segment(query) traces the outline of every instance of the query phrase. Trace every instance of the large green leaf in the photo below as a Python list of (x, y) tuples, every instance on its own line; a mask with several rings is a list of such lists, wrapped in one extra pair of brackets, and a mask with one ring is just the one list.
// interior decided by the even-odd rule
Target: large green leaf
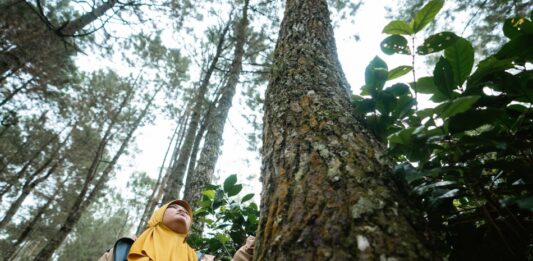
[(433, 78), (434, 82), (438, 89), (440, 93), (449, 98), (452, 98), (452, 93), (456, 86), (454, 82), (454, 73), (452, 67), (448, 61), (448, 60), (441, 56), (439, 60), (435, 66), (433, 73)]
[(396, 20), (389, 22), (384, 28), (382, 32), (388, 34), (393, 34), (408, 35), (412, 35), (413, 33), (411, 26), (404, 21)]
[(500, 60), (494, 56), (492, 56), (480, 62), (477, 67), (478, 67), (476, 71), (472, 74), (468, 80), (467, 89), (473, 88), (484, 87), (482, 86), (478, 86), (480, 82), (482, 82), (487, 76), (492, 74), (496, 72), (503, 71), (514, 67), (512, 58)]
[(461, 86), (471, 73), (474, 61), (474, 50), (470, 42), (463, 38), (459, 38), (452, 44), (447, 48), (446, 48), (444, 53), (445, 57), (449, 62), (453, 71), (454, 81), (456, 85)]
[(226, 178), (226, 180), (224, 182), (223, 187), (225, 192), (228, 192), (237, 182), (237, 178), (236, 174), (233, 174)]
[(514, 58), (520, 58), (527, 61), (533, 60), (533, 50), (532, 46), (533, 40), (533, 34), (522, 34), (515, 37), (509, 42), (504, 45), (498, 52), (496, 55), (499, 59)]
[(525, 18), (523, 17), (514, 17), (516, 18), (511, 18), (506, 20), (504, 24), (503, 31), (505, 36), (511, 39), (523, 34), (533, 34), (533, 23)]
[(411, 66), (407, 66), (403, 65), (405, 66), (400, 66), (393, 69), (388, 72), (388, 80), (392, 80), (400, 77), (410, 72), (413, 68)]
[(440, 117), (445, 119), (460, 113), (462, 113), (470, 109), (475, 103), (475, 102), (479, 100), (480, 96), (466, 96), (464, 97), (460, 97), (450, 101), (442, 103), (435, 108), (434, 111)]
[(414, 18), (411, 22), (411, 26), (413, 30), (414, 33), (416, 33), (423, 29), (423, 28), (433, 20), (443, 6), (444, 2), (444, 0), (432, 0), (427, 4), (416, 14)]
[(433, 77), (421, 77), (416, 81), (416, 85), (413, 85), (413, 87), (418, 93), (429, 94), (433, 94), (439, 91), (437, 87), (434, 82)]
[(215, 197), (215, 190), (205, 190), (200, 193), (208, 198), (208, 199), (213, 200)]
[(459, 37), (455, 34), (451, 32), (442, 32), (435, 34), (428, 37), (421, 46), (417, 47), (417, 53), (423, 55), (424, 55), (440, 51), (445, 49), (454, 43)]
[(254, 197), (254, 193), (251, 193), (246, 195), (241, 199), (241, 203), (243, 203), (253, 198)]
[(489, 108), (484, 110), (469, 110), (450, 117), (448, 125), (449, 132), (453, 134), (461, 132), (468, 130), (472, 130), (487, 124), (493, 124), (497, 123), (499, 118), (505, 116), (505, 112), (502, 110)]
[(227, 193), (229, 197), (237, 195), (242, 190), (243, 186), (241, 184), (237, 184), (235, 185), (234, 185), (228, 188), (229, 189), (225, 192)]
[(411, 54), (410, 48), (409, 48), (407, 39), (400, 35), (395, 34), (390, 36), (389, 36), (382, 41), (380, 45), (381, 46), (381, 50), (386, 54), (391, 55), (395, 53), (402, 54)]
[(387, 79), (388, 73), (388, 67), (386, 63), (380, 58), (377, 55), (368, 65), (365, 70), (365, 85), (368, 90), (373, 91), (382, 89)]
[(387, 138), (390, 143), (403, 144), (408, 144), (412, 142), (413, 137), (413, 133), (415, 129), (416, 128), (408, 128), (392, 134)]

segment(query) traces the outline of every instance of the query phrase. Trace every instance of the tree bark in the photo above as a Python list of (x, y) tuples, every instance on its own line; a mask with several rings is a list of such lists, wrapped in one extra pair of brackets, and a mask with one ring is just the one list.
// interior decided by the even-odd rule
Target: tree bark
[(179, 197), (179, 194), (183, 185), (183, 179), (191, 152), (196, 135), (201, 115), (201, 109), (204, 103), (204, 97), (207, 91), (211, 77), (222, 54), (225, 38), (230, 24), (229, 21), (222, 31), (218, 42), (216, 52), (207, 70), (197, 91), (195, 98), (190, 121), (185, 138), (178, 157), (175, 161), (175, 165), (172, 168), (172, 172), (169, 184), (165, 189), (165, 193), (163, 198), (163, 202), (167, 202)]
[[(183, 135), (183, 132), (188, 121), (188, 113), (185, 111), (183, 111), (179, 118), (179, 120), (169, 143), (162, 162), (158, 176), (157, 181), (153, 188), (152, 193), (145, 207), (138, 224), (136, 231), (136, 235), (138, 235), (143, 231), (146, 226), (148, 219), (158, 203), (161, 198), (162, 187), (167, 179), (168, 168), (165, 166), (168, 155), (172, 147), (172, 144), (174, 144), (173, 154), (171, 156), (173, 158), (179, 149)], [(165, 175), (162, 173), (165, 172)]]
[(274, 63), (270, 80), (266, 93), (263, 138), (261, 179), (263, 183), (260, 219), (253, 260), (417, 260), (438, 259), (424, 243), (424, 239), (412, 225), (417, 217), (397, 190), (390, 174), (390, 168), (384, 157), (383, 146), (363, 128), (351, 113), (348, 85), (339, 63), (326, 0), (287, 0), (285, 13), (274, 55)]
[(197, 202), (201, 199), (201, 191), (203, 187), (212, 182), (214, 170), (219, 156), (219, 151), (222, 144), (222, 137), (229, 110), (232, 106), (232, 102), (239, 79), (242, 67), (242, 59), (244, 55), (244, 45), (246, 41), (246, 34), (248, 23), (248, 0), (245, 0), (242, 12), (242, 16), (236, 29), (236, 41), (234, 51), (234, 56), (231, 64), (227, 84), (221, 89), (222, 94), (218, 102), (217, 108), (210, 114), (213, 116), (208, 118), (207, 132), (197, 165), (193, 175), (188, 175), (186, 184), (188, 184), (185, 189), (184, 198), (190, 203), (193, 208), (197, 206)]

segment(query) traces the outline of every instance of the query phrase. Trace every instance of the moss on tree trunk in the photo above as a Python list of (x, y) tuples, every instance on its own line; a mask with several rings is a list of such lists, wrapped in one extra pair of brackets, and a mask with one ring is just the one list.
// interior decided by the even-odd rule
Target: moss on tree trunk
[[(390, 168), (384, 157), (383, 146), (372, 137), (351, 114), (348, 85), (339, 63), (326, 0), (288, 0), (274, 56), (274, 66), (266, 94), (262, 157), (262, 180), (263, 184), (260, 225), (257, 237), (254, 260), (422, 260), (434, 257), (424, 244), (424, 237), (412, 225), (416, 217), (398, 192), (389, 174)], [(362, 50), (354, 50), (354, 58), (357, 58), (357, 52)]]

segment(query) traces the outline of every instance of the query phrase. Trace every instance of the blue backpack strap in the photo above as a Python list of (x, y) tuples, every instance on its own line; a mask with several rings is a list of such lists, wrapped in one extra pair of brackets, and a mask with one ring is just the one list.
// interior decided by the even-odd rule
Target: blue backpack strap
[(198, 251), (196, 251), (196, 256), (197, 254), (198, 261), (200, 261), (204, 255), (202, 252)]
[(133, 239), (127, 237), (123, 237), (116, 241), (113, 250), (113, 261), (127, 261), (127, 256), (132, 245), (133, 245), (134, 241)]

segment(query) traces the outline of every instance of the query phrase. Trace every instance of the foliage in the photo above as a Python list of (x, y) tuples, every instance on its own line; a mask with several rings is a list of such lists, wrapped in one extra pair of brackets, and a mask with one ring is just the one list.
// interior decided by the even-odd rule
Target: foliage
[[(492, 259), (531, 259), (533, 204), (533, 180), (530, 172), (533, 167), (533, 71), (531, 67), (533, 52), (530, 46), (533, 41), (531, 22), (526, 16), (507, 19), (502, 30), (509, 39), (499, 50), (478, 64), (474, 72), (474, 49), (469, 41), (451, 32), (438, 33), (429, 37), (417, 49), (418, 55), (440, 54), (431, 76), (417, 79), (409, 84), (397, 83), (385, 88), (385, 82), (413, 70), (409, 65), (389, 70), (385, 61), (377, 57), (370, 62), (365, 73), (366, 84), (362, 89), (361, 96), (354, 96), (355, 113), (363, 119), (378, 139), (388, 143), (388, 153), (398, 163), (395, 172), (409, 184), (412, 193), (418, 197), (427, 214), (430, 224), (445, 236), (451, 260)], [(442, 5), (442, 0), (429, 1), (409, 24), (403, 21), (392, 21), (382, 31), (397, 38), (417, 33), (434, 18)], [(419, 93), (429, 95), (432, 102), (437, 103), (433, 108), (417, 109), (417, 97)], [(392, 51), (389, 47), (384, 53), (410, 53), (416, 51), (402, 48)], [(389, 43), (390, 36), (384, 42)]]
[(254, 197), (253, 193), (242, 196), (239, 195), (242, 189), (242, 185), (237, 183), (237, 177), (235, 174), (229, 176), (222, 185), (208, 185), (202, 192), (202, 200), (199, 204), (201, 207), (194, 211), (194, 222), (199, 222), (207, 226), (203, 232), (197, 229), (193, 231), (189, 238), (189, 242), (192, 247), (204, 253), (208, 254), (215, 255), (222, 260), (230, 260), (237, 249), (245, 243), (247, 236), (254, 235), (257, 229), (259, 212), (258, 207), (253, 201), (249, 201)]
[[(445, 6), (436, 21), (426, 29), (428, 33), (433, 33), (439, 30), (449, 30), (449, 25), (457, 25), (462, 23), (464, 27), (460, 33), (467, 36), (475, 47), (477, 53), (486, 56), (503, 44), (505, 41), (505, 37), (499, 29), (499, 26), (510, 16), (527, 16), (527, 12), (531, 11), (532, 2), (525, 0), (474, 0), (470, 1), (448, 0)], [(407, 19), (411, 17), (413, 13), (427, 2), (427, 0), (403, 0), (396, 1), (394, 5), (388, 8), (388, 14), (395, 19)]]

